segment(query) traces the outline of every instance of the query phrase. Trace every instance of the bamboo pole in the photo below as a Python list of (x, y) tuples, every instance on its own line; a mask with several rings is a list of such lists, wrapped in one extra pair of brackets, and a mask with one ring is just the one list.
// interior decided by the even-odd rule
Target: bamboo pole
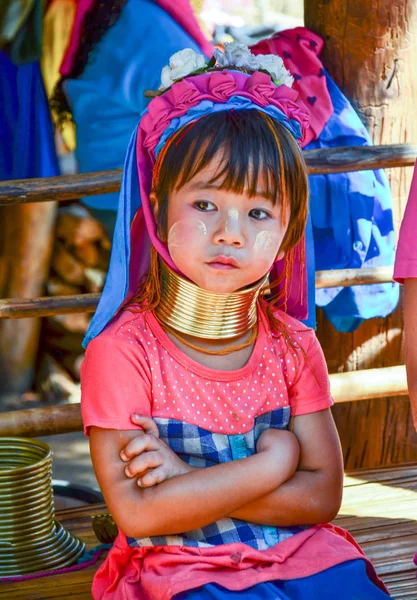
[(398, 366), (368, 369), (357, 371), (349, 371), (342, 373), (330, 374), (331, 393), (334, 398), (336, 403), (348, 402), (397, 396), (408, 395), (407, 379), (404, 365)]
[[(336, 403), (351, 402), (367, 399), (391, 396), (403, 396), (408, 394), (405, 366), (398, 366), (334, 374), (330, 374), (331, 392)], [(1, 415), (0, 424), (0, 436), (15, 436), (36, 437), (75, 432), (83, 429), (80, 404), (63, 405), (7, 412)]]
[(387, 267), (364, 268), (358, 269), (344, 269), (317, 271), (315, 275), (315, 285), (316, 289), (339, 287), (349, 287), (353, 285), (364, 285), (386, 283), (392, 281), (393, 273), (393, 266)]
[(64, 296), (45, 297), (29, 299), (6, 299), (0, 300), (0, 319), (19, 319), (31, 317), (40, 317), (88, 312), (95, 312), (101, 294), (95, 293), (83, 294)]
[[(0, 319), (19, 319), (33, 317), (40, 317), (88, 312), (94, 312), (100, 299), (100, 293), (64, 296), (46, 297), (28, 299), (6, 299), (0, 300)], [(379, 267), (377, 268), (351, 269), (316, 271), (316, 288), (348, 287), (354, 285), (385, 283), (392, 281), (393, 267)]]
[[(24, 203), (73, 200), (88, 196), (119, 191), (123, 169), (106, 171), (38, 179), (8, 181), (0, 183), (0, 206)], [(309, 174), (313, 175), (396, 167), (413, 166), (417, 156), (417, 145), (407, 144), (393, 144), (384, 146), (364, 147), (338, 147), (327, 149), (308, 150), (303, 153), (308, 169)]]
[(74, 404), (60, 405), (39, 408), (19, 410), (2, 413), (0, 420), (0, 436), (10, 436), (37, 437), (82, 431), (82, 423), (81, 412), (79, 402)]

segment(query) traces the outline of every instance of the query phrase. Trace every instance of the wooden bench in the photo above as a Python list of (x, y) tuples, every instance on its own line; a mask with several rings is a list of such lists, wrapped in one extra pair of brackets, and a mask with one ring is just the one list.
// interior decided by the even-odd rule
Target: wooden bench
[[(340, 514), (335, 523), (351, 532), (374, 564), (379, 574), (389, 588), (393, 598), (397, 600), (416, 600), (417, 596), (416, 568), (412, 559), (417, 550), (417, 466), (404, 467), (352, 472), (346, 475), (344, 501)], [(86, 600), (91, 598), (91, 580), (101, 561), (93, 566), (73, 573), (58, 575), (12, 584), (0, 584), (0, 600), (55, 600), (65, 598), (73, 600)], [(105, 505), (96, 505), (87, 507), (68, 509), (57, 514), (58, 519), (70, 530), (86, 541), (88, 548), (94, 547), (99, 543), (94, 534), (91, 524), (91, 515), (105, 512)]]

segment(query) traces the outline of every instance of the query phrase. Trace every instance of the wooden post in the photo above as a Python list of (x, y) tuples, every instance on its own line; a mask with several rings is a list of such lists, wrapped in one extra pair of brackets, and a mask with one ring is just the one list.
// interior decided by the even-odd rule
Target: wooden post
[[(56, 202), (5, 207), (0, 209), (0, 294), (1, 298), (22, 297), (30, 298), (42, 294), (49, 268), (52, 251)], [(0, 407), (1, 405), (1, 396), (7, 394), (17, 394), (27, 391), (31, 387), (38, 344), (40, 325), (40, 319), (24, 319), (20, 320), (0, 320)]]
[[(375, 145), (417, 141), (417, 123), (415, 105), (417, 94), (417, 8), (415, 0), (305, 0), (305, 25), (325, 39), (325, 48), (322, 59), (331, 76), (357, 109)], [(337, 406), (334, 412), (341, 437), (347, 468), (375, 467), (417, 460), (417, 438), (412, 426), (408, 404), (401, 399), (372, 400)], [(402, 360), (402, 310), (401, 305), (394, 314), (385, 319), (375, 319), (365, 322), (357, 331), (350, 334), (339, 334), (320, 313), (318, 320), (318, 335), (324, 349), (331, 372), (336, 372), (400, 364)], [(396, 169), (387, 172), (393, 192), (394, 220), (398, 226), (406, 201), (412, 170)]]

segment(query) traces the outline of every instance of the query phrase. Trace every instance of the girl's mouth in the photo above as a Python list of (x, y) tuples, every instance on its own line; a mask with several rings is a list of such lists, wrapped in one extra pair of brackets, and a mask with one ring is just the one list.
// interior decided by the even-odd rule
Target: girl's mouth
[(225, 270), (229, 270), (239, 268), (238, 262), (234, 258), (230, 257), (222, 256), (217, 256), (211, 261), (206, 264), (215, 269)]

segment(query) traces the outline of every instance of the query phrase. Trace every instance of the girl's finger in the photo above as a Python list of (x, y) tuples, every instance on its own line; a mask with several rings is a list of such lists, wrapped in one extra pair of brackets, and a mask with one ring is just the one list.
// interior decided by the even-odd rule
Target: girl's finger
[(160, 466), (160, 467), (153, 469), (140, 478), (139, 478), (137, 482), (139, 486), (143, 488), (147, 487), (151, 487), (160, 483), (167, 479), (167, 475), (166, 470), (164, 466)]
[(158, 439), (151, 435), (145, 434), (140, 434), (128, 442), (125, 447), (121, 450), (120, 455), (121, 459), (126, 462), (141, 454), (146, 451), (158, 450), (160, 446), (160, 443)]
[(159, 431), (157, 426), (155, 422), (151, 417), (147, 416), (140, 415), (136, 413), (131, 415), (131, 419), (133, 423), (142, 427), (145, 432), (154, 436), (155, 437), (159, 438)]
[(149, 469), (153, 469), (163, 464), (163, 458), (160, 453), (155, 451), (146, 452), (135, 458), (126, 466), (125, 471), (126, 476), (131, 477), (135, 477), (143, 475), (145, 471)]

